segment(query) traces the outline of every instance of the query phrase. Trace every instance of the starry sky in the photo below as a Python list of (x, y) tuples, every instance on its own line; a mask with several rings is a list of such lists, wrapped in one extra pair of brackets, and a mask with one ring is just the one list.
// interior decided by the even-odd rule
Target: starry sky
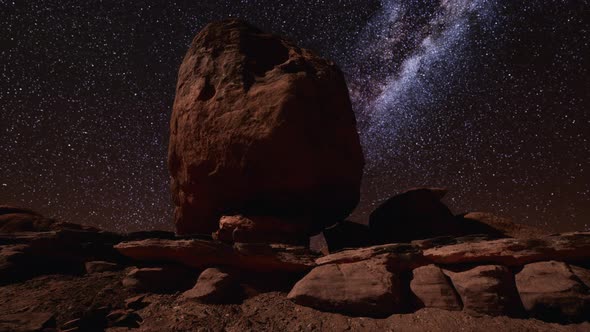
[(0, 202), (29, 206), (49, 216), (113, 230), (173, 229), (166, 163), (169, 118), (174, 97), (177, 70), (193, 37), (207, 22), (232, 17), (245, 19), (265, 30), (284, 35), (340, 65), (347, 78), (367, 162), (360, 206), (351, 218), (361, 222), (381, 201), (406, 188), (420, 186), (443, 186), (451, 189), (446, 201), (455, 213), (483, 210), (511, 217), (516, 221), (557, 231), (590, 229), (590, 25), (588, 1), (434, 0), (320, 0), (138, 1), (0, 0)]

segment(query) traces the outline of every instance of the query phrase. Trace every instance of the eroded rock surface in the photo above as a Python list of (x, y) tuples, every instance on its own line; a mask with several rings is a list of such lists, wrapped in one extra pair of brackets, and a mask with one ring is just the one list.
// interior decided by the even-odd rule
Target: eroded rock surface
[(481, 265), (468, 270), (459, 272), (445, 271), (451, 279), (454, 286), (461, 298), (463, 305), (463, 310), (473, 315), (479, 315), (483, 314), (496, 316), (500, 315), (517, 316), (521, 316), (523, 312), (519, 297), (514, 284), (514, 277), (511, 271), (504, 266), (496, 265)]
[(419, 307), (423, 307), (436, 308), (448, 310), (462, 310), (462, 305), (461, 301), (448, 278), (439, 267), (432, 265), (429, 265), (417, 268), (412, 271), (412, 279), (410, 283), (410, 289), (417, 299)]
[(265, 33), (243, 22), (233, 19), (208, 25), (195, 37), (180, 67), (176, 94), (171, 121), (168, 163), (171, 175), (176, 227), (178, 234), (211, 233), (217, 229), (220, 216), (235, 214), (299, 217), (317, 230), (346, 218), (358, 203), (360, 182), (364, 163), (355, 120), (343, 74), (332, 62), (322, 59), (309, 50), (299, 48), (287, 39)]
[(587, 320), (590, 318), (590, 289), (583, 283), (579, 279), (568, 265), (562, 262), (552, 261), (527, 264), (516, 276), (516, 285), (520, 294), (524, 307), (531, 316), (550, 321), (564, 321), (573, 322)]
[(343, 264), (327, 264), (315, 268), (294, 286), (289, 294), (288, 298), (299, 304), (322, 310), (343, 313), (358, 316), (385, 317), (399, 310), (402, 306), (402, 302), (407, 292), (403, 287), (398, 275), (389, 271), (386, 259), (377, 258), (358, 262)]

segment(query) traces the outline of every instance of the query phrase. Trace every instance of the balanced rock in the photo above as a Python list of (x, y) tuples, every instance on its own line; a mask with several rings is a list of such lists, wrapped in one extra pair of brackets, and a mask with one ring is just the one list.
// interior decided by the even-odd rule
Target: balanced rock
[(580, 280), (573, 272), (568, 265), (562, 262), (552, 261), (546, 262), (539, 262), (526, 265), (516, 276), (516, 284), (525, 309), (532, 316), (546, 321), (567, 322), (577, 322), (586, 320), (590, 320), (590, 289), (584, 284)]
[(461, 310), (462, 306), (457, 294), (450, 282), (440, 268), (435, 265), (428, 265), (414, 269), (412, 272), (413, 277), (410, 283), (410, 288), (417, 300), (420, 307), (436, 308), (448, 310)]
[(309, 228), (307, 223), (296, 220), (292, 220), (270, 216), (253, 216), (247, 217), (240, 215), (234, 216), (223, 216), (220, 221), (219, 226), (219, 230), (215, 233), (215, 237), (219, 240), (224, 242), (231, 243), (237, 242), (244, 243), (279, 243), (307, 245), (309, 241)]
[(201, 273), (194, 287), (191, 289), (183, 293), (184, 298), (193, 300), (204, 303), (222, 303), (231, 302), (239, 299), (241, 296), (237, 277), (235, 272), (226, 269), (214, 268), (208, 268)]
[(410, 190), (389, 199), (372, 212), (369, 219), (369, 227), (374, 241), (378, 244), (401, 242), (409, 242), (413, 240), (424, 239), (447, 235), (456, 235), (457, 227), (453, 215), (446, 205), (440, 201), (447, 191), (439, 188), (419, 188)]
[(522, 307), (514, 283), (514, 277), (511, 271), (504, 266), (496, 265), (482, 265), (468, 270), (459, 272), (445, 271), (449, 276), (463, 303), (464, 311), (472, 315), (477, 316), (483, 314), (495, 316), (501, 315), (518, 316), (522, 314)]
[(358, 203), (360, 183), (364, 161), (346, 84), (342, 73), (332, 62), (322, 59), (310, 51), (298, 47), (288, 40), (265, 33), (243, 22), (233, 19), (207, 25), (194, 39), (180, 67), (176, 94), (170, 126), (171, 133), (168, 159), (175, 210), (176, 229), (178, 234), (215, 232), (221, 215), (266, 215), (301, 218), (317, 230), (346, 218)]
[(298, 304), (325, 311), (330, 311), (357, 316), (384, 317), (400, 310), (406, 293), (403, 289), (399, 276), (388, 270), (387, 259), (372, 259), (346, 264), (327, 264), (315, 268), (294, 286), (287, 297)]

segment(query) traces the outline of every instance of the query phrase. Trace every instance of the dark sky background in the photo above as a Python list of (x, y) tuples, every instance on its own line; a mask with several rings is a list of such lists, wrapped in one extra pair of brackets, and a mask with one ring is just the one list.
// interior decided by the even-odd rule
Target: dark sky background
[(174, 96), (177, 70), (193, 36), (209, 21), (232, 17), (244, 18), (265, 30), (285, 35), (339, 64), (347, 76), (367, 161), (361, 203), (353, 218), (361, 222), (378, 203), (405, 188), (426, 185), (445, 186), (451, 190), (446, 200), (455, 213), (482, 210), (512, 217), (516, 221), (560, 231), (590, 229), (590, 28), (587, 1), (436, 0), (246, 1), (0, 1), (0, 202), (29, 206), (49, 216), (121, 231), (172, 227), (166, 160), (169, 118)]

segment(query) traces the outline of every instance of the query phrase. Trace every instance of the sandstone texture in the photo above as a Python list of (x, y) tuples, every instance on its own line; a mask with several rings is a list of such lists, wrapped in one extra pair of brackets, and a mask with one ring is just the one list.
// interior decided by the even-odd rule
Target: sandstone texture
[(522, 312), (522, 307), (514, 282), (514, 277), (510, 270), (504, 266), (496, 265), (482, 265), (465, 271), (457, 272), (445, 271), (449, 276), (463, 303), (463, 310), (473, 315), (479, 315), (484, 314), (496, 316), (498, 315), (521, 316)]
[(587, 320), (590, 318), (590, 290), (576, 275), (568, 265), (562, 262), (549, 261), (547, 262), (537, 262), (526, 265), (516, 276), (516, 285), (520, 294), (524, 307), (531, 316), (550, 321), (566, 321), (573, 322)]
[(400, 309), (405, 295), (402, 291), (400, 284), (399, 276), (388, 270), (386, 259), (372, 259), (353, 263), (343, 264), (328, 264), (317, 267), (295, 285), (287, 297), (299, 304), (326, 311), (332, 311), (360, 316), (382, 317), (387, 316)]
[(412, 279), (410, 283), (410, 287), (412, 294), (416, 297), (419, 307), (423, 307), (436, 308), (448, 310), (462, 310), (462, 304), (460, 299), (448, 278), (439, 267), (433, 264), (417, 268), (412, 271)]
[(315, 266), (316, 255), (304, 247), (295, 247), (277, 244), (250, 244), (238, 243), (232, 246), (219, 242), (195, 239), (182, 240), (147, 239), (140, 241), (122, 242), (114, 247), (122, 254), (133, 259), (143, 261), (161, 261), (177, 263), (193, 268), (205, 268), (215, 266), (229, 266), (250, 271), (267, 272), (301, 272), (308, 271)]
[(171, 121), (168, 163), (172, 182), (171, 186), (175, 205), (175, 219), (177, 234), (212, 233), (218, 228), (219, 218), (225, 214), (267, 215), (302, 219), (317, 230), (346, 218), (358, 203), (360, 183), (364, 162), (347, 87), (341, 72), (334, 64), (280, 37), (267, 34), (239, 20), (228, 20), (208, 25), (195, 37), (180, 67), (176, 94)]
[(165, 293), (189, 289), (194, 283), (196, 279), (196, 273), (180, 266), (168, 265), (170, 266), (154, 267), (136, 268), (130, 271), (122, 281), (123, 286), (140, 292)]
[(299, 245), (307, 245), (309, 241), (309, 233), (310, 231), (308, 223), (305, 221), (281, 218), (270, 216), (251, 216), (247, 217), (240, 215), (234, 216), (222, 216), (219, 225), (219, 229), (215, 234), (215, 238), (221, 241), (228, 243), (240, 242), (241, 243), (283, 243)]
[(437, 264), (457, 264), (490, 262), (510, 266), (520, 266), (537, 261), (548, 260), (568, 261), (572, 262), (579, 261), (587, 261), (590, 254), (590, 232), (575, 232), (533, 239), (502, 239), (487, 241), (473, 241), (423, 250), (425, 258)]
[(183, 293), (184, 298), (197, 301), (204, 303), (224, 303), (239, 300), (241, 296), (237, 275), (238, 275), (237, 271), (231, 271), (227, 269), (213, 268), (208, 268), (201, 273), (194, 287), (191, 289)]

